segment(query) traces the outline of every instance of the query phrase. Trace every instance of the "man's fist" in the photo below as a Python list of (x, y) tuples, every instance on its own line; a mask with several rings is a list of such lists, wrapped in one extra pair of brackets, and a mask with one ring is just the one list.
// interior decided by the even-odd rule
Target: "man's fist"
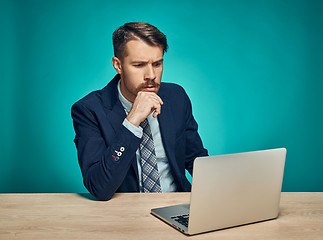
[(152, 92), (140, 91), (137, 95), (132, 107), (127, 117), (126, 117), (129, 122), (138, 127), (142, 121), (144, 121), (153, 111), (153, 117), (156, 118), (161, 111), (161, 105), (163, 105), (163, 101), (162, 100), (156, 93)]

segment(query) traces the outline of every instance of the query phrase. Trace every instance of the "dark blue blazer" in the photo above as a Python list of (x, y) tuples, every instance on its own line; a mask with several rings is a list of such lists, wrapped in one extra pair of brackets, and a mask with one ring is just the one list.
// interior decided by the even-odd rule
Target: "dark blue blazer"
[[(122, 125), (126, 115), (118, 96), (117, 84), (120, 79), (120, 75), (116, 75), (108, 85), (102, 89), (91, 93), (75, 103), (72, 107), (72, 115), (75, 132), (75, 142), (78, 154), (78, 158), (82, 173), (85, 186), (91, 194), (100, 200), (107, 200), (111, 199), (115, 192), (139, 192), (138, 171), (136, 156), (136, 151), (140, 145), (141, 139), (136, 136)], [(199, 156), (203, 156), (207, 155), (207, 151), (203, 146), (199, 135), (197, 131), (198, 126), (192, 115), (192, 110), (190, 101), (183, 88), (175, 84), (167, 83), (162, 83), (158, 94), (164, 102), (161, 109), (161, 113), (158, 117), (162, 140), (169, 163), (178, 191), (190, 191), (191, 186), (185, 175), (185, 168), (192, 174), (194, 159)], [(123, 151), (121, 156), (117, 157), (116, 152), (120, 152), (121, 147)]]

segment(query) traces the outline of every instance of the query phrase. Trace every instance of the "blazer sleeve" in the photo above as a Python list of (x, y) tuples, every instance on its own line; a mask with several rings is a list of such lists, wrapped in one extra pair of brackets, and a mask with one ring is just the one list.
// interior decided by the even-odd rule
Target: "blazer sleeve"
[[(106, 114), (101, 114), (105, 120), (103, 124), (100, 118), (100, 111), (96, 109), (96, 111), (87, 106), (81, 102), (77, 102), (72, 107), (71, 113), (72, 115), (74, 128), (76, 133), (75, 142), (78, 154), (78, 158), (82, 173), (85, 186), (91, 194), (95, 196), (99, 200), (110, 200), (124, 180), (129, 170), (131, 163), (140, 144), (140, 138), (137, 137), (121, 124), (117, 125), (120, 128), (116, 130), (109, 126)], [(106, 130), (102, 130), (103, 126), (109, 130), (108, 134)], [(105, 136), (106, 134), (110, 136)]]

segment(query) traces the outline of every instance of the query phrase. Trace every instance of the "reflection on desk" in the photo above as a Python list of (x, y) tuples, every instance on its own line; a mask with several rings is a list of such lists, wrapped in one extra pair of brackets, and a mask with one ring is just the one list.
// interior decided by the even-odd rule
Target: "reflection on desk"
[(150, 214), (150, 209), (153, 208), (189, 202), (190, 193), (121, 193), (115, 195), (110, 201), (104, 202), (96, 201), (88, 194), (0, 194), (0, 239), (40, 239), (44, 240), (53, 239), (143, 239), (219, 239), (223, 240), (228, 239), (291, 239), (295, 240), (302, 239), (323, 239), (323, 193), (282, 193), (280, 208), (280, 215), (278, 219), (221, 230), (188, 237), (177, 231)]

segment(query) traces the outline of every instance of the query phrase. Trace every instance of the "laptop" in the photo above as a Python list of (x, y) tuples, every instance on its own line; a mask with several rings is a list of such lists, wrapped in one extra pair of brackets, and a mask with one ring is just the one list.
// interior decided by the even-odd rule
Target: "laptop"
[(190, 204), (185, 204), (151, 209), (151, 214), (155, 216), (169, 224), (185, 234), (190, 235), (263, 221), (278, 218), (280, 198), (286, 154), (286, 148), (275, 149), (223, 155), (201, 157), (195, 158), (193, 171)]

